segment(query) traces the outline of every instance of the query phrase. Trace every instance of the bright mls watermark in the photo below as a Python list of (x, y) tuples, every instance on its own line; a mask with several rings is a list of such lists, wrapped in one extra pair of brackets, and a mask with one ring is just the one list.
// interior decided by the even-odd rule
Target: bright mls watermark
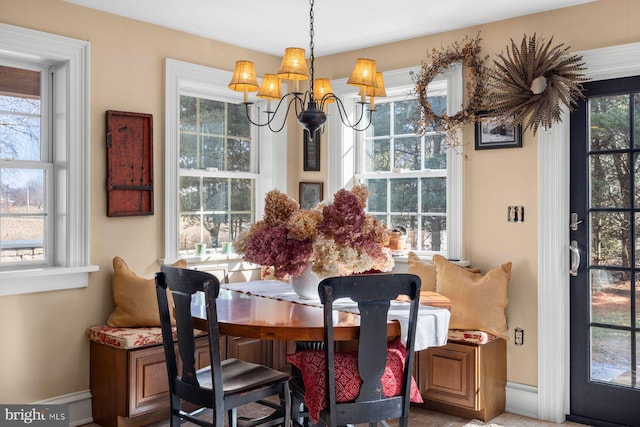
[(0, 427), (30, 426), (39, 427), (69, 427), (69, 405), (31, 405), (0, 405)]

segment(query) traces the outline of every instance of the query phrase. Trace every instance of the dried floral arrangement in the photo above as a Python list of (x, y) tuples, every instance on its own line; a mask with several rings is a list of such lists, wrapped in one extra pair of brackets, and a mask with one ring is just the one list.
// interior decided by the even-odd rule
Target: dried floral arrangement
[[(479, 111), (481, 111), (488, 91), (486, 83), (490, 74), (483, 62), (489, 57), (480, 58), (480, 39), (479, 35), (473, 39), (465, 38), (463, 43), (455, 42), (450, 46), (438, 50), (434, 48), (431, 53), (432, 63), (423, 63), (420, 72), (412, 74), (415, 85), (415, 92), (421, 106), (421, 116), (418, 120), (416, 133), (423, 134), (430, 128), (446, 132), (465, 124), (474, 122)], [(451, 116), (446, 114), (440, 115), (434, 112), (427, 95), (427, 87), (436, 77), (450, 66), (457, 63), (462, 63), (466, 69), (466, 90), (467, 106), (462, 105), (460, 111)]]
[(507, 48), (506, 53), (498, 54), (498, 59), (494, 61), (495, 67), (492, 71), (489, 85), (492, 110), (499, 116), (513, 117), (513, 124), (523, 124), (523, 130), (531, 129), (535, 135), (540, 124), (549, 129), (554, 122), (561, 122), (561, 102), (571, 110), (575, 108), (578, 99), (583, 98), (583, 90), (582, 83), (587, 80), (584, 76), (584, 64), (581, 56), (569, 53), (570, 47), (566, 47), (562, 44), (552, 47), (553, 38), (547, 40), (537, 38), (535, 33), (531, 38), (524, 35), (519, 49), (511, 38), (511, 49)]
[(364, 211), (369, 192), (365, 185), (357, 185), (350, 190), (341, 189), (335, 194), (332, 202), (325, 205), (321, 204), (313, 209), (300, 209), (298, 202), (278, 190), (272, 190), (266, 195), (264, 218), (253, 225), (249, 230), (242, 232), (233, 245), (235, 252), (243, 255), (245, 260), (261, 265), (274, 267), (274, 275), (278, 278), (285, 278), (290, 275), (297, 276), (311, 263), (314, 272), (321, 278), (367, 272), (373, 270), (382, 272), (391, 271), (395, 263), (388, 248), (389, 232), (377, 219)]

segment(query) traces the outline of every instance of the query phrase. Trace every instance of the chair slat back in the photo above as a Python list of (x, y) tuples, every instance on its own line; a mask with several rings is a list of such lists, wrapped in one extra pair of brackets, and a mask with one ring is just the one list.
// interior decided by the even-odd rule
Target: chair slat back
[[(205, 272), (168, 266), (162, 266), (160, 272), (156, 274), (156, 287), (163, 339), (164, 343), (173, 343), (170, 310), (173, 310), (176, 321), (178, 351), (182, 368), (180, 374), (178, 370), (176, 356), (173, 344), (164, 346), (169, 379), (170, 392), (192, 402), (199, 386), (196, 376), (195, 337), (192, 319), (191, 308), (193, 296), (198, 292), (203, 292), (207, 301), (213, 300), (212, 310), (208, 310), (209, 334), (211, 366), (219, 369), (212, 369), (214, 395), (219, 394), (221, 400), (223, 395), (220, 371), (220, 354), (217, 324), (217, 313), (215, 307), (215, 301), (219, 293), (219, 282), (216, 277)], [(167, 294), (168, 288), (172, 296), (174, 307), (169, 307), (169, 300)], [(212, 321), (216, 328), (211, 328)]]
[[(327, 278), (319, 284), (319, 297), (324, 306), (324, 341), (327, 382), (327, 403), (330, 425), (334, 426), (346, 423), (358, 423), (376, 416), (381, 416), (380, 420), (408, 416), (410, 391), (414, 356), (414, 345), (421, 283), (419, 277), (412, 274), (368, 274)], [(333, 330), (334, 302), (342, 298), (349, 298), (358, 304), (360, 315), (360, 330), (358, 342), (358, 368), (362, 383), (359, 396), (354, 404), (337, 404), (336, 399), (334, 371), (335, 342)], [(381, 378), (385, 370), (387, 353), (387, 320), (391, 301), (397, 299), (399, 295), (407, 295), (410, 300), (405, 366), (402, 393), (399, 404), (389, 405), (383, 393)], [(388, 408), (396, 408), (390, 414)], [(377, 401), (380, 408), (376, 409)], [(340, 410), (335, 410), (338, 405)]]

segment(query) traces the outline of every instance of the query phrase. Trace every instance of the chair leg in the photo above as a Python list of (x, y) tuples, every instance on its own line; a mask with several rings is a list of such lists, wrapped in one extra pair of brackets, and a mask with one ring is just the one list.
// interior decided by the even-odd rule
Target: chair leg
[(237, 427), (237, 408), (233, 408), (227, 411), (228, 415), (228, 423), (229, 427)]
[(291, 427), (292, 407), (292, 396), (289, 385), (288, 381), (283, 383), (283, 389), (281, 399), (281, 403), (284, 408), (284, 418), (283, 427)]

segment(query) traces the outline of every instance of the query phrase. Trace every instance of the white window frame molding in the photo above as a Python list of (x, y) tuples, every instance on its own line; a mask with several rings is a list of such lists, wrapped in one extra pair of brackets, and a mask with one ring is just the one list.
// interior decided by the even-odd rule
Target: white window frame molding
[(88, 272), (98, 271), (98, 266), (90, 265), (90, 238), (89, 233), (90, 195), (89, 191), (90, 159), (90, 42), (0, 23), (0, 56), (49, 65), (54, 71), (54, 110), (57, 115), (54, 119), (53, 154), (55, 181), (54, 195), (55, 205), (55, 241), (53, 265), (48, 267), (0, 270), (0, 296), (84, 287), (88, 286)]
[[(569, 204), (570, 116), (565, 108), (562, 121), (548, 130), (541, 129), (538, 141), (540, 195), (539, 199), (538, 270), (538, 358), (537, 419), (559, 423), (565, 422), (565, 415), (569, 413), (570, 382), (569, 319), (570, 308), (569, 289)], [(640, 75), (640, 42), (579, 52), (586, 66), (585, 76), (594, 81)], [(507, 409), (517, 413), (527, 412), (511, 406), (507, 397)]]
[[(180, 95), (184, 93), (194, 96), (209, 96), (221, 101), (237, 103), (243, 101), (243, 94), (230, 90), (227, 86), (232, 77), (232, 72), (166, 58), (165, 63), (165, 215), (164, 223), (165, 237), (164, 262), (172, 262), (178, 258), (179, 177), (178, 162), (174, 160), (179, 157), (179, 145)], [(287, 141), (286, 128), (278, 133), (273, 133), (266, 127), (254, 128), (258, 153), (258, 167), (259, 177), (256, 181), (255, 195), (256, 219), (263, 216), (265, 194), (275, 188), (286, 193), (287, 181), (287, 157), (282, 155), (282, 147), (286, 153)], [(267, 104), (261, 101), (255, 103), (259, 108)]]
[[(335, 104), (330, 104), (328, 111), (328, 159), (327, 194), (332, 195), (341, 188), (350, 188), (355, 184), (356, 146), (356, 137), (355, 132), (341, 122), (340, 117)], [(463, 196), (463, 156), (458, 148), (447, 150), (447, 238), (448, 246), (447, 257), (451, 259), (464, 259), (462, 232)], [(463, 89), (462, 66), (458, 64), (450, 67), (442, 73), (442, 77), (447, 83), (447, 113), (451, 115), (458, 111), (463, 102)], [(387, 93), (398, 93), (403, 92), (410, 95), (415, 86), (411, 73), (420, 73), (420, 67), (412, 67), (382, 73)], [(353, 121), (355, 100), (359, 97), (353, 87), (346, 84), (346, 79), (332, 81), (333, 92), (342, 100), (348, 117)], [(458, 138), (463, 137), (459, 133)]]

